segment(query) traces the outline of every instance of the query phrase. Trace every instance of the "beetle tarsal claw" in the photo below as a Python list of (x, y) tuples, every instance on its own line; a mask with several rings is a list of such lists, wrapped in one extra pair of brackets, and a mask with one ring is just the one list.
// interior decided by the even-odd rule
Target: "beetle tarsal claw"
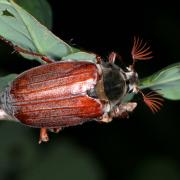
[(46, 128), (42, 128), (40, 129), (40, 133), (39, 144), (41, 144), (43, 142), (48, 142), (49, 141), (48, 132), (47, 134), (47, 129)]

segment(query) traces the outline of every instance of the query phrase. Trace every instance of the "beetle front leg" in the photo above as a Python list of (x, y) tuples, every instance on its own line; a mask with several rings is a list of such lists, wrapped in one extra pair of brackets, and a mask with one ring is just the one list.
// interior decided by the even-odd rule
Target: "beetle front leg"
[(124, 65), (124, 63), (121, 56), (117, 53), (115, 52), (111, 52), (108, 57), (108, 59), (109, 63), (110, 63), (114, 64), (116, 60), (116, 59), (120, 60), (122, 64), (123, 63)]
[(129, 116), (128, 112), (131, 112), (136, 108), (137, 104), (136, 102), (131, 102), (127, 103), (124, 103), (114, 107), (114, 108), (110, 113), (110, 115), (112, 118), (117, 117), (124, 118), (128, 118)]
[(132, 112), (136, 107), (137, 105), (138, 104), (134, 102), (130, 102), (128, 103), (121, 104), (119, 105), (114, 107), (114, 108), (111, 112), (107, 113), (104, 113), (100, 120), (102, 122), (108, 123), (112, 121), (112, 119), (116, 117), (123, 118), (127, 118), (129, 117), (128, 112)]
[(47, 134), (47, 129), (45, 128), (41, 128), (40, 131), (39, 144), (41, 144), (43, 142), (48, 142), (49, 141), (48, 132)]
[(114, 65), (117, 55), (117, 53), (113, 52), (112, 51), (109, 55), (108, 59), (109, 61), (109, 63), (113, 63)]

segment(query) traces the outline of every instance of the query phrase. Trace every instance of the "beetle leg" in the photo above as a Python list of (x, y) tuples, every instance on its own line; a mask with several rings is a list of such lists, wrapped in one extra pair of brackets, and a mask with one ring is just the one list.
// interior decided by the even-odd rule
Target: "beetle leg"
[(47, 57), (41, 54), (34, 52), (29, 51), (20, 47), (16, 46), (13, 45), (13, 49), (14, 48), (16, 52), (20, 53), (24, 53), (25, 54), (30, 55), (41, 58), (44, 62), (49, 63), (51, 63), (56, 62), (54, 60), (50, 59)]
[(114, 65), (117, 55), (117, 53), (113, 52), (112, 51), (109, 55), (108, 59), (109, 61), (109, 63), (113, 63)]
[(62, 129), (61, 127), (59, 128), (53, 128), (47, 129), (50, 131), (55, 133), (59, 133)]
[(49, 141), (48, 132), (47, 134), (47, 129), (46, 128), (42, 128), (40, 129), (40, 133), (39, 144), (41, 144), (43, 142), (48, 142)]
[(104, 113), (100, 120), (100, 122), (108, 123), (112, 121), (112, 117), (111, 116), (110, 117), (108, 113)]
[(132, 112), (135, 108), (137, 105), (138, 104), (134, 102), (131, 102), (122, 104), (119, 105), (114, 107), (114, 109), (108, 113), (104, 113), (102, 117), (100, 118), (100, 122), (103, 122), (107, 123), (111, 122), (113, 118), (117, 117), (122, 118), (127, 118), (129, 117), (128, 112)]
[(138, 104), (134, 102), (130, 102), (128, 103), (120, 104), (120, 105), (115, 107), (110, 113), (110, 115), (113, 119), (113, 117), (128, 118), (129, 116), (128, 117), (128, 112), (132, 112), (136, 107), (137, 105)]
[(0, 35), (0, 40), (4, 41), (4, 42), (13, 48), (15, 52), (22, 53), (38, 57), (42, 59), (45, 63), (51, 63), (56, 62), (54, 60), (47, 58), (49, 57), (44, 56), (41, 54), (34, 52), (29, 51), (16, 45), (15, 45), (10, 41), (1, 36)]
[(123, 64), (125, 64), (123, 61), (122, 57), (117, 53), (115, 52), (111, 52), (108, 57), (108, 59), (109, 63), (110, 63), (114, 64), (116, 60), (116, 59), (121, 60), (119, 61)]
[(98, 61), (95, 63), (100, 64), (102, 63), (102, 58), (101, 57), (97, 55), (96, 57), (96, 61)]

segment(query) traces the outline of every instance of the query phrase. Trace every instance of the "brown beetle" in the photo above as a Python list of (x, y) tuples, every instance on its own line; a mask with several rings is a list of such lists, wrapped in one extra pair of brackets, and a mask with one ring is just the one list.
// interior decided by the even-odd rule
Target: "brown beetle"
[(111, 122), (113, 117), (128, 117), (128, 112), (132, 112), (138, 103), (134, 102), (122, 103), (123, 98), (129, 93), (136, 93), (140, 92), (143, 96), (145, 102), (151, 109), (154, 112), (160, 108), (162, 99), (158, 97), (156, 93), (152, 93), (145, 96), (138, 88), (138, 75), (134, 69), (134, 64), (136, 60), (143, 60), (150, 59), (152, 53), (146, 45), (139, 39), (135, 39), (132, 51), (133, 64), (128, 67), (123, 69), (114, 64), (116, 57), (116, 53), (111, 53), (109, 57), (109, 61), (105, 62), (98, 58), (97, 59), (97, 63), (93, 63), (85, 61), (74, 61), (72, 60), (56, 62), (38, 54), (27, 51), (18, 47), (14, 47), (17, 52), (21, 52), (41, 57), (47, 64), (36, 67), (22, 73), (2, 92), (0, 97), (1, 107), (9, 117), (29, 126), (37, 128), (41, 128), (39, 143), (49, 141), (47, 129), (58, 133), (63, 127), (73, 126), (81, 124), (88, 121), (95, 120), (101, 122)]

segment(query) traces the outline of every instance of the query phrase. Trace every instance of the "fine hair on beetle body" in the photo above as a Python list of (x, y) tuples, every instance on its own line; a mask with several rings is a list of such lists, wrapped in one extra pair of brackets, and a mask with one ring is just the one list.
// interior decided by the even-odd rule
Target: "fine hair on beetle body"
[(85, 59), (81, 61), (76, 61), (72, 59), (57, 62), (43, 55), (20, 48), (22, 47), (15, 46), (9, 41), (5, 40), (5, 42), (13, 46), (16, 52), (27, 54), (33, 56), (40, 57), (45, 63), (45, 64), (35, 67), (24, 72), (17, 76), (12, 82), (0, 95), (1, 108), (0, 117), (3, 116), (9, 119), (17, 121), (25, 125), (41, 129), (40, 132), (39, 143), (48, 141), (49, 139), (47, 131), (58, 132), (65, 127), (78, 125), (93, 120), (106, 123), (111, 122), (113, 118), (128, 118), (128, 113), (132, 112), (137, 106), (137, 102), (123, 102), (124, 97), (128, 94), (133, 93), (137, 93), (141, 95), (146, 105), (150, 108), (152, 112), (157, 112), (162, 105), (163, 100), (156, 92), (151, 92), (145, 95), (139, 88), (138, 85), (139, 80), (137, 72), (135, 70), (135, 62), (142, 60), (147, 60), (153, 57), (149, 46), (140, 39), (135, 37), (131, 53), (132, 59), (132, 64), (127, 67), (123, 68), (115, 64), (118, 55), (114, 52), (109, 55), (108, 62), (104, 62), (98, 55), (96, 64)]

